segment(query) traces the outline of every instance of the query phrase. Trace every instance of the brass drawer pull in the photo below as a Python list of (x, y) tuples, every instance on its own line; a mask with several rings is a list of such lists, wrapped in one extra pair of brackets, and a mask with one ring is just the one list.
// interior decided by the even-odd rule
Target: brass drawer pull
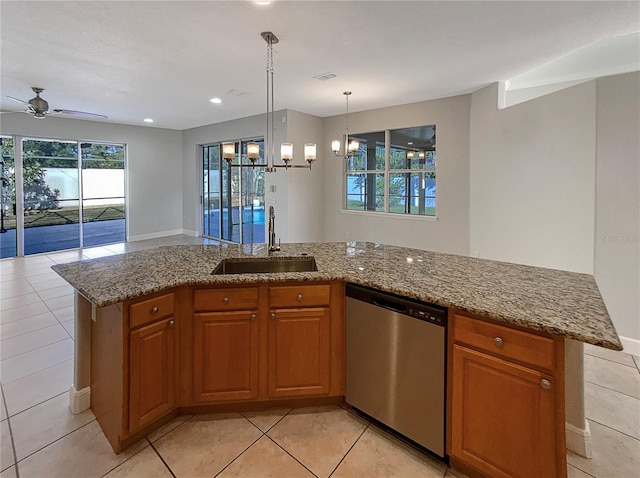
[(500, 337), (495, 337), (494, 340), (495, 345), (498, 347), (502, 347), (503, 345), (503, 339)]
[(157, 306), (155, 308), (154, 306), (151, 310), (152, 315), (153, 314), (157, 314), (159, 310)]
[(297, 300), (298, 302), (302, 302), (303, 298), (303, 296), (300, 292), (297, 296)]
[(228, 297), (224, 297), (223, 299), (223, 303), (226, 304), (230, 303), (229, 302), (229, 298)]
[(550, 381), (546, 379), (542, 379), (541, 382), (541, 387), (546, 390), (549, 390), (551, 387), (551, 383)]
[(271, 312), (270, 314), (270, 318), (273, 319), (277, 318), (276, 317), (276, 313), (275, 312)]
[(250, 320), (252, 320), (252, 321), (256, 319), (257, 317), (258, 316), (254, 313), (253, 312), (250, 316)]
[(175, 323), (175, 322), (173, 319), (169, 321), (168, 324), (169, 327), (174, 327)]

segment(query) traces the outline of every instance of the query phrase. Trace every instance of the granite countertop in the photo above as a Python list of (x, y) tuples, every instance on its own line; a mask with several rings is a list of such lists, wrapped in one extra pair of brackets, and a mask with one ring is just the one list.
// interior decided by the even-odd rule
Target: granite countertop
[(362, 242), (316, 243), (283, 244), (281, 251), (272, 255), (278, 257), (296, 257), (306, 254), (316, 258), (318, 272), (226, 275), (210, 275), (223, 258), (268, 257), (266, 245), (191, 245), (167, 246), (102, 258), (57, 265), (51, 267), (94, 305), (101, 307), (180, 285), (217, 285), (260, 282), (341, 280), (452, 308), (535, 330), (539, 330), (615, 350), (623, 350), (593, 276), (589, 275), (380, 244)]

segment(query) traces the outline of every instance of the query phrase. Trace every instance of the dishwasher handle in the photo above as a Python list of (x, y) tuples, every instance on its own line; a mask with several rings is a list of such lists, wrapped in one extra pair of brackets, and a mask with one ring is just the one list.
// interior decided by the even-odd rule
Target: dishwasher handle
[(374, 304), (380, 307), (404, 314), (407, 314), (407, 308), (405, 304), (400, 303), (392, 301), (382, 297), (373, 297), (373, 304)]

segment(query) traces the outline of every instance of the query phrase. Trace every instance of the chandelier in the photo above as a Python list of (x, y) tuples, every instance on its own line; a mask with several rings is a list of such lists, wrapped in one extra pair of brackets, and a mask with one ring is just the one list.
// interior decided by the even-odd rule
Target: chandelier
[[(304, 158), (308, 165), (292, 164), (293, 156), (293, 143), (281, 143), (280, 155), (283, 164), (275, 164), (274, 159), (275, 153), (274, 88), (273, 45), (278, 43), (279, 39), (271, 32), (262, 32), (261, 36), (267, 44), (267, 63), (266, 67), (267, 79), (267, 100), (266, 123), (266, 132), (264, 144), (265, 163), (257, 163), (260, 157), (260, 147), (258, 143), (247, 143), (247, 155), (252, 167), (259, 166), (265, 167), (265, 172), (275, 172), (277, 168), (300, 168), (311, 169), (312, 163), (316, 161), (316, 144), (308, 143), (304, 145)], [(222, 143), (222, 156), (230, 167), (241, 167), (241, 164), (231, 164), (236, 156), (235, 143)]]
[(351, 95), (351, 91), (342, 92), (346, 99), (346, 116), (345, 129), (344, 148), (344, 152), (342, 155), (340, 152), (341, 145), (339, 140), (332, 140), (332, 150), (336, 156), (342, 156), (343, 159), (349, 159), (353, 157), (359, 148), (359, 141), (355, 139), (349, 140), (348, 124), (349, 114), (349, 96)]

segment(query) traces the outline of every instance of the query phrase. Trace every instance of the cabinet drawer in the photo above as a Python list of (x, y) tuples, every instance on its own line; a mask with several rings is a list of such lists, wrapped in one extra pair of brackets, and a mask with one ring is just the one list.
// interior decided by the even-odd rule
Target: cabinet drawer
[(130, 315), (130, 328), (137, 327), (174, 314), (174, 293), (170, 293), (140, 302), (131, 305), (129, 309)]
[(299, 286), (270, 287), (269, 293), (270, 308), (289, 307), (299, 307), (329, 305), (330, 301), (330, 285), (303, 285)]
[(519, 361), (529, 365), (551, 371), (554, 369), (554, 341), (550, 338), (471, 318), (462, 315), (454, 314), (453, 340), (458, 343), (463, 343), (498, 356)]
[(258, 289), (254, 287), (252, 288), (211, 289), (196, 289), (194, 292), (194, 310), (199, 311), (245, 310), (258, 308)]

